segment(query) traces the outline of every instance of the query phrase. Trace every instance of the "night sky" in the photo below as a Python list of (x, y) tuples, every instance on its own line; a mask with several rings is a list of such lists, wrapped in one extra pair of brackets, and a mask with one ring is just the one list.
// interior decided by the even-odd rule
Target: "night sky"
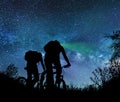
[[(91, 82), (90, 78), (92, 75), (92, 71), (98, 67), (102, 66), (110, 57), (112, 52), (109, 48), (110, 43), (111, 45), (111, 40), (106, 39), (104, 36), (106, 34), (110, 34), (114, 31), (120, 29), (120, 0), (0, 0), (0, 70), (4, 70), (11, 63), (15, 64), (18, 68), (20, 75), (26, 76), (26, 73), (24, 69), (26, 63), (24, 59), (24, 55), (26, 51), (31, 49), (36, 50), (42, 52), (44, 58), (44, 52), (43, 48), (46, 43), (51, 40), (59, 40), (64, 47), (69, 58), (72, 66), (68, 69), (63, 69), (64, 77), (67, 83), (79, 87), (81, 87), (92, 83)], [(64, 60), (61, 55), (61, 62), (64, 66)], [(42, 72), (41, 65), (39, 66), (39, 71)]]

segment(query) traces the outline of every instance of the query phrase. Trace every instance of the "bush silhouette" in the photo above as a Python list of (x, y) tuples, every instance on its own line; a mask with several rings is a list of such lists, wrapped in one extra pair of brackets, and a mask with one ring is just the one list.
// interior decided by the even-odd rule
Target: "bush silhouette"
[(106, 83), (112, 81), (110, 80), (115, 80), (120, 77), (120, 61), (118, 64), (118, 61), (114, 60), (116, 61), (113, 61), (109, 63), (103, 68), (101, 68), (99, 67), (92, 72), (93, 73), (93, 77), (90, 77), (90, 78), (96, 87), (100, 87), (105, 85)]
[(17, 77), (18, 75), (18, 68), (13, 64), (9, 64), (5, 71), (4, 70), (4, 74), (5, 74), (10, 77)]

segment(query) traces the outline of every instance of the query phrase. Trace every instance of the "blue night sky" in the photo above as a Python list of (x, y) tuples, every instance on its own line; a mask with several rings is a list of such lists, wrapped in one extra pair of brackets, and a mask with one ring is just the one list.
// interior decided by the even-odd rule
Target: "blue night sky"
[[(108, 48), (111, 42), (111, 41), (104, 38), (104, 34), (111, 34), (115, 30), (120, 30), (120, 0), (0, 0), (0, 70), (5, 70), (6, 67), (11, 63), (15, 64), (18, 68), (20, 76), (21, 75), (27, 76), (24, 68), (27, 65), (24, 59), (24, 55), (26, 51), (31, 49), (36, 50), (42, 52), (44, 58), (44, 52), (43, 48), (46, 43), (51, 40), (55, 40), (55, 39), (59, 40), (64, 47), (69, 58), (72, 66), (68, 69), (63, 69), (64, 77), (67, 83), (79, 87), (81, 87), (92, 83), (91, 82), (90, 78), (92, 75), (92, 71), (96, 68), (101, 66), (110, 58), (111, 54), (111, 50)], [(61, 62), (64, 66), (64, 60), (61, 55)], [(39, 67), (39, 71), (42, 71), (40, 64)]]

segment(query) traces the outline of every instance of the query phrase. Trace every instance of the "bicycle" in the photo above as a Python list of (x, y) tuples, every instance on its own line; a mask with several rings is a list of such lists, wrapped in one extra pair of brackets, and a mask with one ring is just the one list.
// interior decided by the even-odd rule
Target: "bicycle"
[[(61, 89), (66, 90), (66, 88), (67, 86), (63, 76), (63, 74), (61, 74), (60, 77), (55, 79), (55, 83), (54, 84), (56, 89)], [(58, 73), (55, 72), (57, 71), (53, 72), (54, 75)], [(63, 66), (62, 68), (64, 68)]]
[[(39, 73), (40, 78), (39, 76), (40, 80), (36, 83), (36, 88), (43, 90), (47, 89), (46, 75), (48, 73), (45, 71), (41, 72), (43, 73)], [(63, 77), (63, 74), (60, 75), (59, 79), (55, 80), (57, 79), (55, 79), (56, 71), (53, 72), (55, 82), (54, 80), (54, 88), (57, 89), (61, 89), (66, 90), (66, 88), (67, 86), (65, 81)]]
[[(45, 79), (46, 71), (41, 72), (43, 73), (39, 73), (39, 80), (37, 81), (33, 87), (34, 88), (38, 89), (42, 89), (42, 86), (45, 90), (46, 86), (45, 83), (46, 85)], [(27, 78), (26, 78), (22, 76), (18, 76), (20, 77), (16, 78), (16, 80), (19, 84), (24, 86), (27, 87)]]
[[(39, 73), (39, 79), (34, 86), (34, 88), (42, 90), (45, 90), (47, 87), (46, 78), (46, 74), (47, 74), (46, 70), (41, 73)], [(62, 73), (58, 79), (55, 78), (56, 72), (57, 71), (53, 71), (53, 72), (54, 78), (55, 82), (54, 80), (54, 85), (55, 89), (59, 89), (66, 90), (67, 86), (63, 76), (63, 75)], [(20, 77), (17, 79), (19, 83), (25, 86), (26, 86), (27, 80), (25, 77)], [(67, 68), (67, 66), (63, 66), (62, 68)], [(55, 69), (54, 65), (53, 67), (53, 70)]]

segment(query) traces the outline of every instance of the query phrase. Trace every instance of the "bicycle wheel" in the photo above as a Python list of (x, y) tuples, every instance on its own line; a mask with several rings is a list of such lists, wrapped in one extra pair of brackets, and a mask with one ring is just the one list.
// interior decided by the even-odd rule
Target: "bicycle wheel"
[(55, 85), (57, 89), (59, 89), (66, 90), (66, 84), (64, 80), (62, 79), (59, 80), (61, 81), (56, 82)]
[(62, 79), (61, 78), (60, 87), (60, 88), (66, 90), (66, 84), (64, 80)]
[(41, 74), (39, 83), (40, 89), (46, 89), (46, 71), (43, 71)]
[(18, 83), (24, 86), (26, 86), (27, 81), (25, 77), (18, 77), (17, 80)]

